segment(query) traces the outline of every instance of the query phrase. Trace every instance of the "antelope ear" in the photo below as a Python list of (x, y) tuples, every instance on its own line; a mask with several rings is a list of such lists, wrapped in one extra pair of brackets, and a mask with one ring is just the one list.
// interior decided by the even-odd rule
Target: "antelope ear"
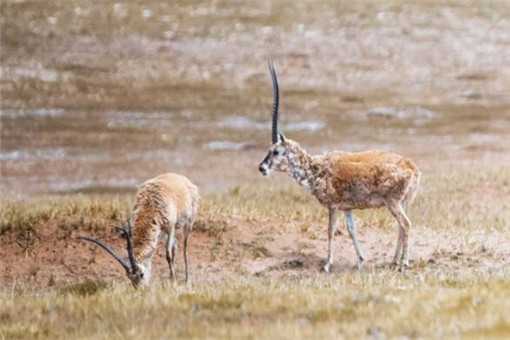
[(281, 143), (285, 143), (286, 140), (283, 134), (281, 133), (279, 133), (279, 142)]

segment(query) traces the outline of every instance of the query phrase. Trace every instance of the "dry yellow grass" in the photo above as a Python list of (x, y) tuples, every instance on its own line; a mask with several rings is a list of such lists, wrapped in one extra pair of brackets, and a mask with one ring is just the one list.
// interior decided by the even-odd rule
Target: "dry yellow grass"
[[(87, 280), (41, 289), (22, 282), (0, 289), (0, 339), (65, 339), (206, 338), (279, 338), (283, 339), (316, 338), (508, 338), (510, 334), (510, 271), (505, 262), (505, 250), (496, 248), (483, 249), (483, 242), (469, 241), (478, 232), (508, 235), (510, 224), (507, 203), (501, 199), (508, 196), (510, 176), (508, 169), (497, 167), (483, 172), (462, 168), (449, 171), (437, 171), (425, 177), (423, 190), (411, 212), (418, 225), (414, 233), (433, 242), (435, 235), (447, 232), (459, 238), (467, 238), (461, 250), (469, 253), (469, 258), (456, 258), (454, 253), (438, 257), (441, 263), (427, 262), (416, 258), (412, 269), (402, 274), (376, 263), (362, 271), (342, 270), (329, 275), (313, 270), (281, 270), (278, 275), (250, 275), (225, 261), (224, 270), (211, 275), (206, 263), (195, 263), (195, 278), (192, 286), (169, 284), (164, 277), (156, 280), (150, 289), (136, 292), (124, 281)], [(325, 212), (305, 194), (292, 187), (268, 190), (244, 186), (224, 194), (210, 195), (205, 198), (196, 233), (209, 233), (211, 241), (221, 240), (225, 232), (236, 227), (230, 219), (284, 229), (289, 233), (314, 234), (302, 226), (308, 224), (325, 225)], [(35, 230), (52, 222), (62, 227), (87, 228), (100, 232), (125, 217), (130, 205), (130, 198), (72, 196), (21, 203), (4, 201), (0, 220), (5, 235), (28, 225)], [(376, 210), (362, 213), (359, 220), (373, 232), (393, 234), (391, 218)], [(316, 232), (325, 234), (325, 227)]]
[[(229, 2), (80, 0), (30, 1), (4, 0), (1, 6), (2, 51), (0, 89), (4, 109), (55, 108), (92, 112), (110, 110), (171, 112), (182, 119), (223, 118), (226, 114), (246, 116), (261, 122), (267, 120), (266, 99), (270, 94), (263, 62), (271, 50), (276, 51), (285, 75), (285, 112), (320, 119), (334, 127), (326, 130), (323, 141), (315, 134), (298, 139), (311, 146), (382, 145), (390, 141), (424, 158), (418, 160), (424, 174), (421, 192), (412, 208), (412, 268), (403, 275), (388, 269), (382, 249), (392, 250), (396, 236), (393, 219), (383, 211), (356, 212), (362, 240), (376, 248), (366, 250), (370, 261), (362, 272), (352, 271), (345, 234), (336, 238), (343, 245), (331, 276), (318, 271), (320, 259), (325, 256), (326, 212), (309, 196), (291, 184), (272, 187), (278, 180), (266, 181), (267, 187), (244, 185), (225, 193), (205, 195), (195, 233), (200, 243), (192, 243), (193, 286), (170, 285), (161, 269), (150, 289), (136, 292), (103, 253), (96, 253), (71, 239), (81, 232), (111, 239), (110, 229), (129, 215), (132, 196), (82, 195), (39, 197), (26, 201), (0, 201), (0, 256), (0, 287), (0, 339), (276, 338), (281, 339), (320, 338), (340, 339), (429, 338), (510, 338), (510, 271), (508, 266), (510, 225), (510, 170), (503, 155), (508, 149), (503, 143), (508, 113), (504, 56), (510, 8), (507, 1), (426, 0), (412, 3), (400, 0), (316, 1)], [(92, 145), (101, 152), (116, 140), (90, 133), (81, 138), (79, 133), (100, 130), (102, 126), (42, 118), (35, 120), (2, 118), (2, 152), (31, 147), (74, 145), (76, 149)], [(214, 159), (221, 171), (212, 172), (207, 163), (194, 171), (223, 175), (235, 153), (217, 154), (201, 148), (213, 138), (245, 141), (246, 131), (206, 131), (193, 126), (196, 149), (177, 151), (196, 154), (196, 160)], [(346, 124), (371, 107), (418, 106), (433, 110), (439, 118), (421, 123), (379, 117), (365, 124)], [(102, 177), (97, 163), (62, 170), (55, 167), (38, 177), (47, 160), (34, 165), (5, 168), (31, 194), (27, 178), (59, 177), (80, 170)], [(145, 145), (151, 153), (161, 131), (137, 130), (131, 124), (118, 135), (121, 145)], [(180, 130), (167, 130), (158, 145), (163, 150), (178, 144)], [(107, 176), (133, 177), (135, 171), (119, 162)], [(72, 272), (62, 278), (51, 272), (56, 269)], [(452, 138), (443, 150), (439, 150), (444, 136)], [(247, 161), (232, 169), (246, 172)], [(43, 133), (29, 135), (35, 123)], [(16, 276), (16, 268), (23, 266), (25, 276)], [(246, 266), (266, 263), (260, 271)], [(249, 132), (257, 142), (263, 133)], [(484, 160), (459, 162), (487, 155)], [(489, 113), (499, 122), (484, 119)], [(121, 155), (120, 148), (113, 148), (112, 154)], [(281, 250), (278, 242), (289, 240)], [(387, 127), (376, 133), (372, 127)]]
[(305, 338), (392, 338), (397, 337), (420, 338), (451, 338), (508, 337), (510, 333), (510, 320), (507, 312), (510, 308), (508, 270), (497, 275), (481, 273), (451, 276), (446, 273), (414, 273), (403, 275), (385, 269), (381, 271), (328, 276), (323, 274), (306, 278), (291, 278), (279, 280), (234, 277), (220, 282), (198, 284), (192, 288), (154, 285), (150, 290), (136, 291), (124, 284), (97, 288), (91, 284), (87, 289), (58, 291), (18, 295), (5, 292), (0, 298), (2, 305), (0, 316), (0, 337), (7, 339), (49, 338), (98, 339), (155, 338), (280, 338), (284, 339)]
[[(413, 204), (410, 209), (414, 224), (432, 229), (447, 230), (508, 230), (510, 217), (510, 202), (506, 199), (510, 193), (510, 168), (500, 164), (488, 165), (481, 171), (475, 161), (462, 165), (450, 163), (438, 165), (433, 169), (425, 172), (418, 198)], [(132, 196), (92, 195), (70, 195), (42, 197), (26, 201), (0, 201), (0, 234), (6, 230), (27, 229), (36, 229), (50, 220), (63, 227), (100, 229), (126, 218), (129, 214)], [(308, 223), (325, 223), (327, 216), (313, 197), (304, 193), (302, 189), (285, 179), (285, 185), (274, 186), (274, 180), (266, 187), (244, 186), (233, 188), (228, 193), (209, 194), (203, 203), (198, 224), (203, 227), (217, 216), (237, 216), (248, 220), (252, 219), (272, 221), (281, 224), (292, 222)], [(384, 228), (393, 227), (393, 218), (382, 210), (358, 211), (360, 222)]]

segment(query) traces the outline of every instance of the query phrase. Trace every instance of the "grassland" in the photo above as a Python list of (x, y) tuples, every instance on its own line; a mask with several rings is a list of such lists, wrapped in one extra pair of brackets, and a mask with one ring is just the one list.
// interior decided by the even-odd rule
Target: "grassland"
[[(0, 105), (0, 339), (84, 339), (233, 338), (320, 339), (510, 338), (510, 165), (508, 137), (510, 111), (508, 54), (510, 5), (507, 0), (339, 1), (233, 1), (85, 0), (5, 0), (0, 3)], [(277, 59), (282, 85), (282, 124), (316, 121), (325, 125), (320, 131), (288, 131), (312, 152), (336, 148), (354, 151), (373, 147), (399, 152), (415, 159), (424, 173), (421, 192), (409, 213), (414, 223), (411, 235), (411, 268), (402, 274), (388, 267), (397, 238), (394, 220), (383, 210), (356, 212), (360, 242), (369, 260), (361, 272), (356, 271), (352, 244), (343, 229), (336, 237), (336, 256), (331, 275), (320, 272), (326, 253), (326, 212), (308, 195), (279, 175), (265, 181), (256, 176), (256, 163), (266, 151), (269, 131), (258, 128), (269, 119), (270, 85), (264, 64), (268, 55)], [(135, 291), (127, 282), (121, 269), (99, 250), (75, 239), (79, 234), (95, 235), (119, 250), (124, 245), (112, 229), (129, 216), (135, 183), (167, 170), (185, 173), (203, 189), (204, 199), (191, 241), (192, 285), (182, 283), (182, 259), (178, 257), (178, 283), (169, 282), (163, 251), (155, 256), (155, 280), (149, 289)], [(207, 147), (211, 141), (228, 141), (246, 146), (246, 150), (213, 150)], [(231, 126), (242, 121), (248, 126)]]
[[(292, 186), (265, 190), (255, 187), (240, 187), (223, 194), (206, 195), (195, 229), (192, 246), (193, 284), (170, 283), (161, 253), (156, 260), (158, 273), (151, 289), (136, 291), (126, 282), (121, 271), (103, 255), (73, 241), (75, 235), (85, 233), (94, 234), (120, 246), (111, 233), (112, 227), (128, 216), (131, 196), (96, 196), (74, 195), (42, 198), (23, 202), (3, 201), (0, 217), (2, 260), (14, 267), (26, 260), (40, 263), (35, 275), (32, 268), (2, 277), (0, 296), (0, 339), (72, 339), (178, 338), (434, 338), (507, 338), (510, 334), (510, 320), (507, 312), (510, 307), (510, 272), (508, 267), (510, 219), (507, 197), (510, 193), (510, 172), (503, 166), (481, 172), (462, 167), (455, 170), (431, 172), (424, 180), (423, 189), (410, 213), (416, 225), (412, 234), (412, 268), (402, 274), (387, 267), (395, 236), (394, 223), (384, 211), (357, 213), (363, 245), (370, 260), (361, 273), (353, 269), (354, 261), (347, 235), (336, 236), (339, 250), (333, 274), (327, 275), (319, 270), (325, 251), (325, 213), (310, 197)], [(49, 241), (61, 254), (50, 261), (45, 260), (44, 250)], [(21, 244), (7, 244), (22, 239), (28, 229), (35, 241), (24, 249)], [(66, 265), (56, 265), (67, 255)], [(291, 237), (293, 245), (282, 246)]]
[(272, 280), (257, 278), (232, 278), (213, 285), (199, 284), (192, 288), (164, 286), (158, 286), (136, 293), (129, 286), (117, 285), (105, 287), (56, 291), (40, 295), (2, 296), (0, 334), (6, 339), (70, 338), (77, 339), (196, 338), (280, 338), (284, 339), (307, 338), (393, 338), (397, 337), (416, 338), (506, 338), (510, 333), (510, 323), (507, 312), (510, 307), (508, 279), (484, 276), (450, 277), (446, 275), (441, 278), (433, 274), (410, 274), (404, 276), (386, 271), (374, 273), (350, 274), (281, 280)]

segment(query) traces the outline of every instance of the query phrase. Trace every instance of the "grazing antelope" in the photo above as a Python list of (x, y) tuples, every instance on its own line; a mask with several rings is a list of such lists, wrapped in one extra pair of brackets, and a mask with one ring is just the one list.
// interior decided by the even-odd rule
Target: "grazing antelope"
[(363, 265), (364, 257), (357, 241), (355, 224), (352, 209), (362, 209), (386, 207), (398, 222), (399, 234), (393, 264), (401, 269), (408, 265), (408, 236), (411, 223), (404, 210), (413, 200), (417, 191), (421, 174), (418, 168), (412, 161), (397, 154), (381, 151), (369, 151), (354, 153), (339, 151), (330, 152), (322, 155), (310, 155), (296, 142), (284, 137), (280, 132), (278, 126), (279, 92), (277, 77), (273, 64), (269, 61), (269, 67), (273, 88), (272, 137), (272, 144), (266, 156), (259, 166), (259, 171), (265, 176), (269, 175), (272, 169), (288, 173), (296, 182), (314, 195), (320, 203), (329, 210), (328, 246), (328, 256), (323, 269), (329, 273), (333, 258), (332, 240), (337, 227), (338, 211), (345, 213), (347, 229), (352, 240), (357, 257), (358, 269)]
[(197, 212), (200, 198), (197, 187), (185, 177), (177, 174), (167, 173), (144, 182), (140, 187), (136, 195), (135, 203), (131, 217), (126, 227), (120, 228), (122, 236), (126, 239), (128, 259), (127, 261), (116, 254), (109, 246), (98, 240), (87, 237), (79, 237), (80, 239), (94, 243), (99, 246), (112, 256), (126, 271), (127, 275), (134, 287), (145, 286), (150, 282), (152, 258), (156, 251), (158, 242), (163, 233), (166, 237), (166, 258), (169, 266), (171, 279), (175, 278), (174, 260), (177, 243), (175, 234), (178, 227), (183, 229), (183, 252), (185, 268), (185, 279), (188, 283), (188, 258), (187, 254), (188, 240)]

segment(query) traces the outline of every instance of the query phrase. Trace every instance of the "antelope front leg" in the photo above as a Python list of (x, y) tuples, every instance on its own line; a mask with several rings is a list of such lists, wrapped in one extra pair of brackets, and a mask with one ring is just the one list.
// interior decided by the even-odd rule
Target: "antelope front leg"
[(172, 227), (171, 231), (168, 234), (166, 245), (166, 259), (168, 263), (170, 272), (170, 277), (173, 281), (176, 278), (174, 262), (175, 260), (175, 248), (176, 244), (175, 235), (175, 227)]
[(353, 243), (356, 252), (357, 258), (357, 264), (358, 270), (361, 270), (364, 261), (364, 257), (362, 253), (361, 249), (358, 243), (356, 233), (356, 227), (352, 212), (351, 210), (345, 212), (347, 228)]
[(187, 226), (183, 228), (184, 232), (183, 249), (183, 253), (185, 268), (185, 282), (188, 283), (189, 279), (189, 264), (188, 255), (187, 251), (189, 238), (190, 234), (190, 230), (187, 228), (191, 228)]
[(332, 241), (333, 243), (334, 234), (337, 228), (337, 212), (335, 209), (331, 208), (329, 210), (329, 214), (328, 237), (328, 256), (326, 262), (326, 263), (323, 268), (325, 272), (329, 273), (330, 271), (331, 265), (333, 261), (333, 246)]

